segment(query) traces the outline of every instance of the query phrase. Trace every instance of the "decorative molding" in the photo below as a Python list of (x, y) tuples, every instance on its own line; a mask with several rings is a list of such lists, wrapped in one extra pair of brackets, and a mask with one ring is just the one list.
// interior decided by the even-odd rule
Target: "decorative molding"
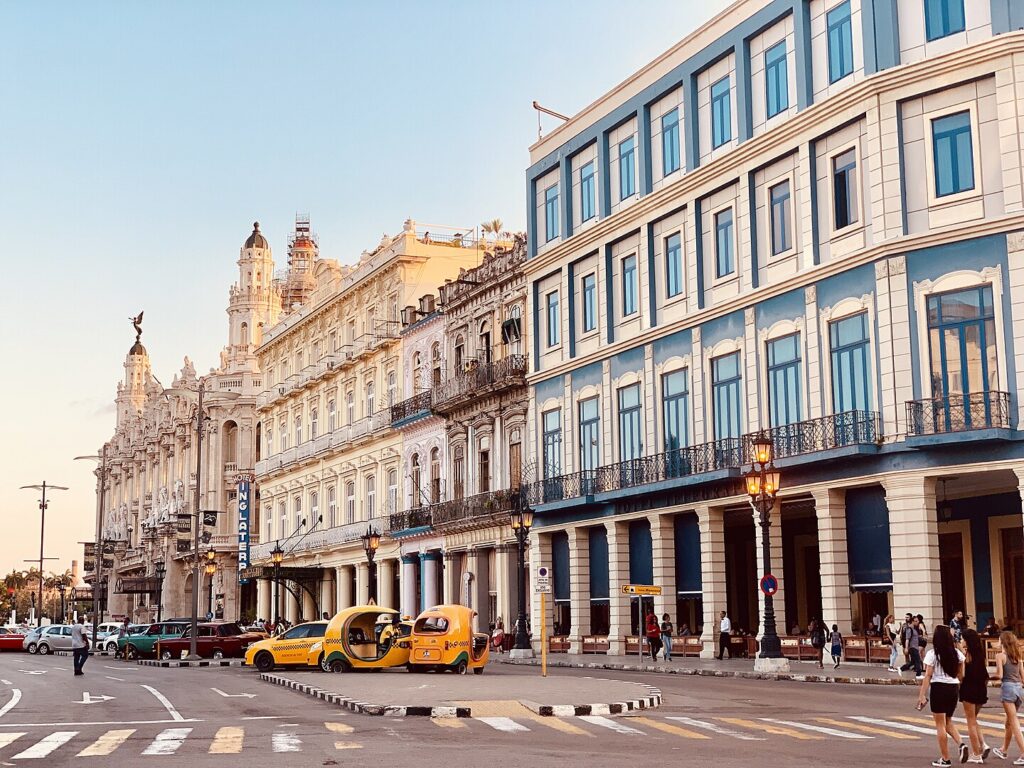
[(890, 276), (905, 274), (906, 270), (906, 256), (901, 254), (893, 257), (888, 260), (888, 272)]
[(816, 304), (816, 284), (812, 284), (805, 288), (805, 304)]

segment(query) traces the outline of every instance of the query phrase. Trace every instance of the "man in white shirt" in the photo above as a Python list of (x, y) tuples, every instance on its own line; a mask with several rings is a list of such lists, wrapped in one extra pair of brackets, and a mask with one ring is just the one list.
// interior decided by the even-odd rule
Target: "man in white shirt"
[(733, 658), (729, 646), (731, 631), (731, 622), (727, 615), (726, 611), (722, 610), (720, 615), (719, 649), (718, 660), (722, 660), (725, 652), (729, 651), (730, 658)]
[(84, 616), (79, 616), (77, 623), (72, 626), (72, 640), (71, 644), (73, 653), (73, 657), (74, 675), (79, 676), (85, 674), (82, 670), (89, 654), (89, 637), (86, 629), (84, 625)]

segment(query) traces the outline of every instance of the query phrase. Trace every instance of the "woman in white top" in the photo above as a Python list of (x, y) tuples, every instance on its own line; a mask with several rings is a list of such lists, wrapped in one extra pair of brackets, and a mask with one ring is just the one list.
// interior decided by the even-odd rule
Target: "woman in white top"
[(943, 768), (952, 765), (947, 738), (952, 738), (960, 751), (959, 762), (965, 762), (968, 756), (968, 747), (962, 740), (953, 720), (959, 697), (959, 685), (964, 673), (965, 656), (954, 644), (952, 634), (948, 626), (940, 625), (935, 628), (932, 640), (933, 647), (927, 651), (924, 661), (926, 672), (919, 691), (918, 709), (922, 709), (928, 700), (928, 690), (930, 685), (931, 701), (931, 711), (933, 715), (941, 757), (932, 762), (932, 766)]

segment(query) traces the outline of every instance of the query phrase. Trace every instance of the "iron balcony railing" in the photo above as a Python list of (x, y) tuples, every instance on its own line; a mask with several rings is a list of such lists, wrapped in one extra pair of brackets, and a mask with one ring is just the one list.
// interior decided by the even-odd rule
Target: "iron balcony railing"
[(527, 355), (514, 354), (497, 361), (487, 362), (469, 363), (465, 369), (433, 389), (433, 402), (435, 408), (453, 404), (459, 400), (479, 394), (482, 390), (498, 385), (524, 384), (527, 371)]
[(427, 505), (418, 508), (391, 514), (389, 518), (388, 532), (395, 532), (424, 527), (429, 527), (433, 525), (432, 514), (432, 505)]
[(428, 390), (415, 395), (394, 405), (391, 406), (391, 421), (393, 425), (396, 422), (404, 420), (423, 411), (429, 411), (432, 404), (432, 392)]
[(498, 514), (507, 514), (519, 508), (521, 501), (521, 493), (517, 490), (499, 490), (482, 493), (467, 497), (443, 502), (433, 505), (432, 511), (433, 525), (439, 527), (450, 524), (461, 523)]
[[(820, 451), (855, 445), (877, 443), (881, 432), (879, 415), (875, 412), (854, 410), (777, 427), (766, 431), (773, 442), (773, 452), (776, 459), (792, 457)], [(751, 444), (754, 434), (745, 436), (743, 462), (749, 463), (752, 452)]]
[(914, 436), (961, 432), (981, 429), (1010, 427), (1010, 394), (1006, 392), (987, 391), (976, 393), (949, 395), (942, 397), (906, 402), (907, 433)]

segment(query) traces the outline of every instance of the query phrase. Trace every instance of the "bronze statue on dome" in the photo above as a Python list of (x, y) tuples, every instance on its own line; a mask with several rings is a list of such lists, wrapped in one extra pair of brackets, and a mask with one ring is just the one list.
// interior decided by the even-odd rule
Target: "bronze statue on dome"
[(129, 319), (133, 326), (136, 333), (136, 343), (139, 343), (141, 338), (142, 328), (141, 324), (142, 322), (144, 311), (140, 311), (138, 315)]

